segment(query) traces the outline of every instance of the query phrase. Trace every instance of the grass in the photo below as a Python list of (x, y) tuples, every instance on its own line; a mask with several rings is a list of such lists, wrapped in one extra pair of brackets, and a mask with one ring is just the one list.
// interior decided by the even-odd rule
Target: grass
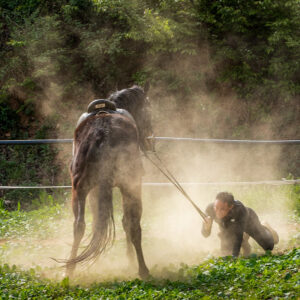
[(28, 237), (28, 236), (38, 238), (45, 237), (45, 236), (49, 237), (54, 234), (57, 229), (56, 226), (60, 225), (55, 220), (61, 220), (67, 213), (63, 206), (58, 204), (46, 207), (45, 206), (37, 210), (26, 212), (20, 210), (14, 211), (8, 211), (0, 208), (0, 237), (12, 239)]
[[(152, 276), (147, 282), (136, 279), (136, 268), (134, 275), (126, 270), (123, 274), (102, 276), (93, 271), (78, 272), (76, 277), (72, 281), (63, 277), (63, 270), (57, 267), (54, 262), (49, 265), (49, 257), (62, 258), (69, 254), (70, 246), (64, 244), (72, 242), (72, 217), (70, 205), (54, 204), (63, 202), (61, 198), (59, 201), (51, 201), (50, 205), (43, 205), (38, 209), (26, 212), (20, 209), (10, 212), (2, 208), (0, 210), (0, 299), (7, 299), (15, 298), (20, 299), (134, 299), (240, 299), (298, 299), (300, 295), (300, 278), (299, 274), (300, 260), (300, 247), (299, 234), (291, 235), (290, 239), (283, 248), (263, 255), (252, 255), (251, 257), (234, 259), (230, 257), (220, 258), (199, 254), (195, 263), (188, 260), (188, 256), (191, 252), (182, 253), (181, 260), (171, 264), (168, 259), (165, 264), (150, 264), (150, 271)], [(284, 202), (282, 199), (289, 199), (290, 225), (299, 226), (299, 217), (294, 209), (298, 198), (293, 188), (287, 190), (287, 187), (269, 189), (264, 188), (248, 189), (243, 188), (234, 190), (234, 194), (238, 195), (255, 208), (260, 208), (262, 204), (260, 200), (266, 198)], [(171, 214), (170, 207), (164, 211), (156, 205), (161, 201), (169, 205), (174, 204), (170, 198), (172, 194), (166, 193), (160, 198), (154, 196), (155, 192), (144, 195), (145, 208), (143, 220), (143, 238), (144, 248), (149, 248), (155, 241), (149, 234), (154, 223), (163, 219), (164, 213)], [(117, 234), (123, 232), (121, 224), (121, 205), (118, 193), (114, 193)], [(112, 260), (118, 261), (121, 252), (125, 254), (124, 236), (116, 240), (112, 251)], [(160, 249), (160, 255), (164, 251), (170, 257), (175, 249), (167, 248), (159, 243)], [(87, 227), (91, 226), (91, 217), (87, 214)], [(116, 269), (118, 274), (122, 268), (117, 265)], [(146, 260), (151, 258), (151, 253), (147, 253)], [(178, 252), (186, 251), (179, 248)], [(179, 203), (185, 200), (179, 198)], [(150, 200), (155, 199), (149, 206)], [(187, 203), (187, 210), (191, 209)], [(100, 274), (104, 270), (101, 266)], [(254, 248), (255, 253), (260, 253)], [(184, 214), (185, 210), (179, 213)]]
[(300, 261), (300, 249), (294, 249), (283, 255), (266, 255), (258, 257), (254, 256), (247, 259), (234, 259), (230, 257), (211, 259), (198, 266), (192, 267), (184, 266), (171, 276), (177, 280), (156, 279), (152, 278), (148, 281), (136, 280), (115, 282), (94, 283), (88, 286), (81, 284), (70, 284), (69, 279), (66, 278), (59, 282), (51, 281), (41, 277), (35, 270), (23, 271), (14, 266), (4, 265), (0, 267), (0, 291), (4, 300), (13, 298), (22, 299), (36, 298), (41, 299), (164, 299), (246, 299), (275, 299), (279, 298), (296, 299), (300, 296), (300, 275), (299, 271)]

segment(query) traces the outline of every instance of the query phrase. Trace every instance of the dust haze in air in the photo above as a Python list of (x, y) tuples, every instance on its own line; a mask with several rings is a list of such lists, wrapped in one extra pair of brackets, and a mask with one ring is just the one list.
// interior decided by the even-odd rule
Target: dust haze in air
[[(274, 180), (280, 178), (279, 162), (282, 150), (280, 146), (239, 144), (222, 144), (187, 142), (172, 142), (158, 141), (155, 148), (167, 167), (175, 176), (179, 182), (202, 183), (201, 185), (184, 185), (185, 189), (201, 210), (205, 211), (206, 206), (214, 200), (217, 193), (221, 191), (232, 192), (235, 198), (256, 210), (260, 218), (269, 222), (278, 232), (281, 240), (275, 251), (285, 247), (293, 231), (288, 224), (291, 205), (288, 190), (262, 185), (230, 185), (225, 182)], [(165, 269), (180, 268), (181, 263), (192, 265), (200, 263), (209, 256), (218, 256), (219, 240), (217, 236), (218, 228), (214, 223), (212, 235), (205, 239), (201, 234), (202, 219), (188, 201), (172, 186), (145, 187), (143, 187), (142, 241), (145, 259), (151, 273), (163, 276)], [(164, 83), (158, 81), (150, 87), (149, 96), (151, 103), (154, 134), (158, 136), (212, 138), (225, 138), (233, 127), (238, 139), (239, 115), (246, 115), (249, 108), (232, 91), (217, 95), (209, 92), (204, 79), (197, 87), (191, 86), (192, 93), (178, 104), (177, 98), (181, 95), (174, 95)], [(73, 238), (73, 217), (70, 212), (61, 222), (61, 229), (57, 231), (53, 239), (14, 242), (16, 249), (13, 256), (8, 258), (8, 262), (28, 267), (37, 266), (45, 268), (44, 275), (53, 278), (61, 278), (63, 271), (50, 257), (68, 258)], [(100, 280), (115, 278), (124, 279), (137, 277), (137, 265), (128, 267), (126, 252), (126, 241), (121, 222), (122, 213), (120, 195), (116, 191), (114, 200), (116, 228), (116, 242), (107, 253), (100, 257), (98, 262), (88, 269), (77, 268), (77, 275)], [(108, 95), (94, 95), (89, 87), (85, 87), (85, 99), (78, 103), (62, 101), (65, 90), (63, 84), (52, 80), (45, 85), (40, 105), (41, 115), (48, 116), (58, 115), (57, 132), (59, 137), (69, 138), (81, 113), (85, 111), (88, 104), (92, 99), (105, 97)], [(189, 60), (179, 61), (175, 59), (167, 66), (169, 71), (184, 79), (192, 72), (198, 72), (203, 78), (214, 75), (214, 70), (210, 63), (209, 48), (203, 47), (202, 55)], [(148, 161), (144, 160), (145, 176), (143, 182), (169, 182)], [(248, 129), (252, 136), (267, 139), (273, 136), (272, 129), (266, 125), (258, 125)], [(68, 146), (58, 154), (58, 161), (62, 166), (71, 160), (71, 148)], [(91, 220), (87, 216), (87, 229), (82, 245), (88, 244), (86, 239), (91, 227)], [(70, 194), (67, 200), (67, 206), (71, 213)], [(253, 245), (254, 251), (261, 251)], [(21, 248), (27, 250), (22, 253)]]

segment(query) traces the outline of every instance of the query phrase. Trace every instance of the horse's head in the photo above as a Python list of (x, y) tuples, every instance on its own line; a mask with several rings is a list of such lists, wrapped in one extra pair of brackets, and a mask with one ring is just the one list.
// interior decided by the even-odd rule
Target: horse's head
[(108, 99), (116, 103), (117, 108), (121, 108), (127, 110), (133, 117), (137, 125), (139, 133), (140, 145), (141, 149), (145, 151), (150, 150), (154, 150), (153, 140), (146, 138), (153, 134), (152, 129), (151, 119), (150, 104), (149, 100), (146, 96), (146, 94), (142, 88), (138, 86), (133, 86), (133, 87), (121, 90), (114, 93)]

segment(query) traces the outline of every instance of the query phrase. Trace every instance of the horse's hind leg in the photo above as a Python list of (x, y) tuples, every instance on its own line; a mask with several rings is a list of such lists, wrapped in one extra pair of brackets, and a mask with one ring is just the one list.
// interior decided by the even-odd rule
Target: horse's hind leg
[(85, 231), (85, 200), (87, 195), (87, 191), (83, 188), (78, 186), (72, 189), (72, 206), (74, 215), (73, 232), (73, 236), (74, 238), (70, 257), (67, 263), (67, 267), (66, 274), (68, 276), (72, 276), (75, 269), (76, 263), (71, 261), (76, 258), (79, 246)]
[[(124, 214), (122, 221), (123, 228), (126, 234), (127, 250), (127, 255), (129, 262), (131, 266), (134, 265), (135, 261), (134, 262), (135, 256), (134, 249), (133, 247), (130, 228), (131, 224), (130, 220), (127, 215)], [(124, 203), (123, 201), (123, 210), (125, 213)]]
[[(133, 186), (128, 185), (124, 186), (119, 186), (123, 197), (123, 211), (124, 209), (123, 224), (124, 228), (128, 242), (131, 241), (134, 246), (136, 251), (139, 268), (139, 275), (144, 279), (149, 275), (149, 271), (145, 263), (141, 243), (141, 228), (140, 223), (142, 211), (141, 194), (141, 185), (140, 184)], [(129, 245), (129, 255), (131, 255)]]

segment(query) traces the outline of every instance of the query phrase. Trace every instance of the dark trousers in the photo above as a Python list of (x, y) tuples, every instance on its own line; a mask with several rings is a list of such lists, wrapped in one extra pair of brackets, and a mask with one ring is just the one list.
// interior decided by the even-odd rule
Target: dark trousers
[[(245, 225), (244, 232), (254, 239), (264, 250), (272, 250), (274, 247), (274, 240), (272, 234), (267, 227), (263, 226), (260, 222), (258, 217), (254, 210), (247, 208), (248, 212), (247, 220)], [(220, 232), (219, 236), (221, 243), (221, 251), (223, 255), (231, 255), (232, 253), (234, 238), (230, 232), (223, 228)], [(246, 248), (250, 247), (244, 233), (244, 239), (242, 245), (245, 249), (243, 251), (248, 252), (251, 250)]]
[(246, 224), (245, 232), (249, 234), (264, 250), (272, 250), (274, 247), (274, 239), (272, 234), (267, 227), (266, 227), (261, 224), (257, 215), (251, 208), (247, 208), (248, 210), (248, 221)]

